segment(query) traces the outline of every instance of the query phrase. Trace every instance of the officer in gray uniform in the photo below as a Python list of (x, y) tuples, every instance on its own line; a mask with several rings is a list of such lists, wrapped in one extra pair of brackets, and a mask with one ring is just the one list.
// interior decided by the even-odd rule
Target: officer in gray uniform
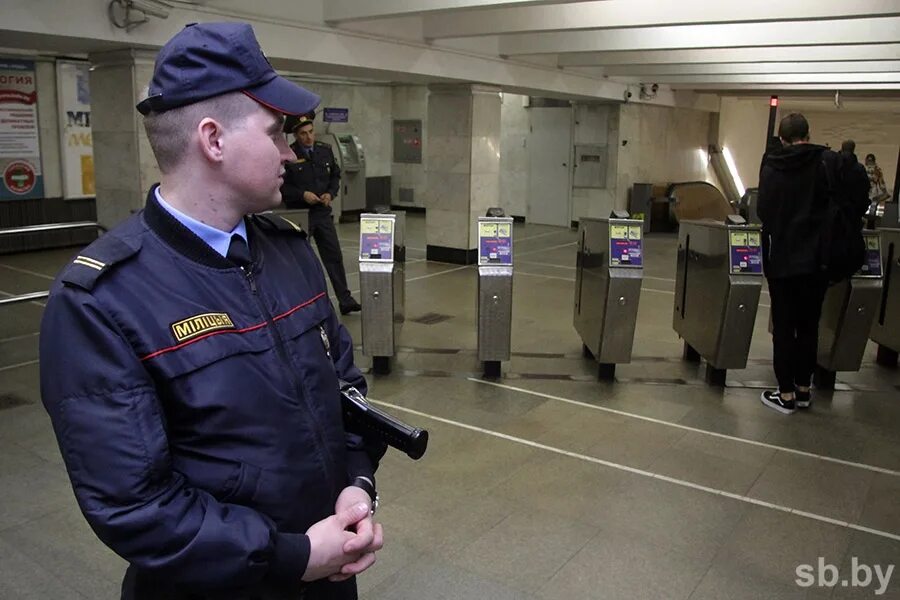
[(296, 162), (287, 164), (284, 183), (281, 190), (284, 204), (290, 208), (309, 208), (309, 234), (314, 238), (324, 266), (338, 300), (340, 311), (344, 315), (361, 310), (361, 306), (352, 296), (348, 287), (339, 240), (333, 222), (331, 205), (333, 200), (339, 193), (341, 172), (330, 145), (316, 140), (312, 116), (308, 114), (288, 123), (288, 129), (296, 136), (291, 148), (297, 156)]

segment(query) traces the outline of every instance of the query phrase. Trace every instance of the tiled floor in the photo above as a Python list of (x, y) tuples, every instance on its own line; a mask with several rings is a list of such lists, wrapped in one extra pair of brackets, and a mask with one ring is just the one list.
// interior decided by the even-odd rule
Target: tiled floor
[[(566, 229), (517, 225), (512, 357), (499, 386), (481, 382), (476, 350), (476, 269), (424, 261), (424, 218), (408, 216), (407, 317), (400, 338), (401, 349), (391, 376), (371, 377), (371, 398), (390, 404), (398, 416), (430, 430), (431, 444), (426, 457), (417, 463), (392, 451), (378, 472), (387, 543), (376, 565), (359, 579), (362, 596), (374, 600), (425, 599), (583, 599), (875, 598), (878, 580), (865, 587), (802, 587), (796, 583), (798, 565), (834, 564), (848, 581), (854, 563), (887, 568), (900, 560), (900, 372), (876, 367), (871, 343), (862, 370), (838, 375), (847, 390), (819, 394), (811, 412), (784, 417), (758, 403), (759, 386), (772, 383), (767, 293), (763, 292), (747, 369), (728, 373), (729, 387), (718, 389), (704, 385), (702, 367), (681, 362), (681, 342), (671, 328), (675, 237), (650, 235), (632, 364), (618, 366), (616, 383), (595, 382), (596, 365), (581, 356), (581, 342), (572, 326), (576, 233)], [(0, 307), (0, 599), (116, 599), (124, 563), (98, 542), (77, 510), (39, 395), (37, 355), (40, 303)], [(44, 289), (75, 249), (0, 257), (0, 295)], [(355, 224), (340, 225), (351, 288), (358, 289)], [(894, 573), (882, 598), (900, 598), (900, 574)], [(411, 321), (430, 312), (451, 316), (431, 326)], [(352, 314), (343, 319), (359, 344), (360, 317)]]

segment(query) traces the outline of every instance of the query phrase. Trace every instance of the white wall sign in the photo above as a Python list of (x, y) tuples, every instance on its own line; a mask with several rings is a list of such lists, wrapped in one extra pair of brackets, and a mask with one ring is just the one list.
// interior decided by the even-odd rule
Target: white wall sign
[(90, 197), (95, 196), (95, 185), (91, 125), (90, 91), (89, 84), (89, 64), (85, 62), (57, 61), (57, 75), (61, 152), (63, 168), (63, 194), (66, 199)]

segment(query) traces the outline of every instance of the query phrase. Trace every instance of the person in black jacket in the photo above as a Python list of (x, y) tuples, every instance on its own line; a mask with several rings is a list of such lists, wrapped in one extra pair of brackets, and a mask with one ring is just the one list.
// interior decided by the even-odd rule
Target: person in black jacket
[(847, 140), (842, 143), (840, 153), (828, 152), (825, 156), (826, 163), (832, 170), (832, 179), (838, 199), (848, 208), (848, 213), (857, 219), (863, 219), (870, 205), (869, 196), (869, 179), (865, 167), (859, 162), (855, 153), (856, 143), (852, 140)]
[(827, 206), (832, 193), (826, 160), (828, 148), (809, 143), (809, 125), (804, 116), (794, 112), (781, 120), (778, 133), (784, 147), (768, 154), (761, 170), (758, 200), (758, 213), (762, 222), (764, 270), (769, 284), (773, 325), (773, 362), (779, 389), (762, 392), (761, 401), (767, 406), (785, 414), (792, 414), (798, 408), (807, 408), (811, 405), (810, 384), (816, 362), (818, 325), (828, 280), (821, 266), (821, 245)]
[(315, 239), (323, 264), (331, 282), (342, 314), (360, 311), (362, 307), (352, 296), (348, 286), (340, 244), (333, 221), (331, 205), (333, 200), (339, 193), (341, 172), (330, 145), (316, 140), (312, 115), (303, 115), (290, 126), (296, 141), (290, 146), (298, 159), (286, 166), (285, 180), (281, 190), (284, 204), (289, 208), (309, 208), (309, 234)]

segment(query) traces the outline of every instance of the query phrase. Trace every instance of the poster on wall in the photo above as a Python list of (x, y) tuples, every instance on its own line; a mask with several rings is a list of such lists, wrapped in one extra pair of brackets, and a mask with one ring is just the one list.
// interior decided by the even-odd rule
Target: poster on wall
[(43, 197), (43, 179), (41, 170), (35, 65), (33, 61), (0, 59), (0, 177), (0, 200), (35, 198)]
[(93, 160), (89, 76), (89, 64), (85, 62), (67, 61), (57, 61), (58, 106), (60, 128), (61, 154), (63, 169), (63, 194), (66, 199), (82, 198), (95, 196), (94, 164)]

